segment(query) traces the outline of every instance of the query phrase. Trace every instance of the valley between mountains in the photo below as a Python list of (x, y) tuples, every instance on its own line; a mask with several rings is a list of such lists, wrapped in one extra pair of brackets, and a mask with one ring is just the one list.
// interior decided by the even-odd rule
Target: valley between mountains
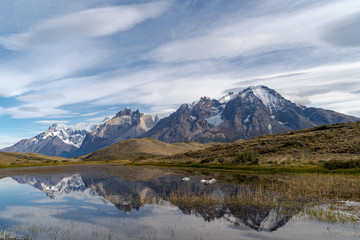
[(202, 98), (198, 101), (180, 106), (178, 110), (167, 117), (161, 119), (127, 108), (119, 112), (112, 119), (105, 119), (100, 124), (69, 126), (62, 124), (54, 124), (46, 131), (29, 139), (22, 140), (14, 145), (1, 150), (0, 157), (2, 166), (37, 164), (51, 164), (55, 163), (121, 161), (136, 164), (172, 164), (209, 166), (217, 165), (226, 166), (275, 165), (297, 166), (308, 165), (322, 166), (328, 161), (340, 161), (356, 165), (360, 158), (360, 123), (358, 118), (327, 110), (299, 105), (284, 98), (274, 90), (264, 86), (248, 87), (237, 93), (230, 93), (219, 99)]

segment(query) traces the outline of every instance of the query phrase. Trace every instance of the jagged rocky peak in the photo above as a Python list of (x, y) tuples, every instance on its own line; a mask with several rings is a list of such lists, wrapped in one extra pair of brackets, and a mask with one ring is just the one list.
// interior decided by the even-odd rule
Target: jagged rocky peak
[(49, 128), (48, 131), (59, 131), (67, 128), (65, 124), (61, 123), (56, 123), (52, 124)]
[(161, 119), (157, 116), (159, 115), (155, 115), (154, 121), (154, 125), (156, 125), (160, 120)]
[(234, 94), (234, 92), (229, 92), (229, 93), (222, 97), (218, 100), (221, 104), (225, 104), (233, 98), (237, 96), (238, 95)]
[(52, 137), (52, 138), (57, 137), (61, 140), (66, 144), (72, 145), (78, 148), (80, 147), (85, 136), (88, 132), (88, 130), (86, 129), (77, 128), (76, 126), (66, 126), (65, 124), (61, 123), (54, 123), (53, 125), (49, 127), (49, 129), (41, 134), (37, 137), (35, 138), (38, 140), (42, 140), (47, 138)]
[(114, 118), (107, 122), (108, 124), (113, 125), (125, 124), (134, 125), (140, 125), (147, 130), (153, 127), (159, 120), (155, 121), (152, 119), (151, 115), (142, 113), (141, 113), (138, 108), (136, 111), (132, 111), (130, 107), (127, 107), (123, 110), (118, 112)]
[[(132, 116), (133, 114), (133, 113), (130, 107), (126, 107), (125, 109), (118, 112), (115, 117), (119, 117), (127, 115), (128, 116)], [(139, 112), (138, 109), (137, 112)]]
[(205, 142), (214, 141), (233, 141), (239, 139), (245, 139), (262, 135), (278, 133), (312, 127), (319, 125), (348, 122), (358, 120), (357, 118), (327, 110), (315, 108), (308, 108), (304, 106), (300, 106), (284, 98), (277, 92), (265, 86), (250, 86), (237, 93), (230, 92), (226, 95), (218, 99), (211, 99), (207, 97), (203, 97), (198, 101), (188, 105), (184, 104), (173, 114), (166, 118), (161, 119), (157, 125), (143, 136), (153, 137), (166, 142), (193, 141)]

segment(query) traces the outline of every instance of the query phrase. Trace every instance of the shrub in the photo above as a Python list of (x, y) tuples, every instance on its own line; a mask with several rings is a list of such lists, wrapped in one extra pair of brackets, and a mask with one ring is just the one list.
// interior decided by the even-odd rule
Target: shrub
[(360, 160), (350, 160), (346, 161), (342, 160), (329, 160), (323, 164), (324, 168), (331, 170), (338, 169), (345, 169), (356, 168), (360, 168)]
[(255, 165), (259, 164), (259, 153), (256, 151), (247, 151), (237, 154), (235, 158), (231, 163), (233, 165), (245, 164), (250, 165)]
[(331, 125), (320, 125), (322, 126), (317, 126), (311, 129), (311, 131), (320, 131), (330, 129), (332, 128)]
[(215, 158), (214, 157), (211, 157), (201, 160), (200, 164), (208, 163), (211, 162), (215, 161)]
[(289, 147), (294, 146), (298, 143), (297, 142), (292, 140), (288, 140), (284, 142), (283, 147)]

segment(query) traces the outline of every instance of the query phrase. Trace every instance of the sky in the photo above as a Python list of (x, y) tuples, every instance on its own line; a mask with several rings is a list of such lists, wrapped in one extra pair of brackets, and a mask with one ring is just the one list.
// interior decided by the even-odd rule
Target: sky
[(237, 92), (249, 86), (264, 85), (272, 88), (291, 101), (311, 107), (318, 107), (360, 117), (360, 0), (236, 0), (85, 0), (1, 0), (0, 8), (0, 148), (9, 146), (24, 138), (30, 138), (45, 130), (53, 123), (61, 122), (70, 125), (100, 121), (107, 116), (112, 116), (127, 106), (148, 114), (165, 117), (184, 103), (190, 103), (204, 96), (219, 98), (230, 91)]

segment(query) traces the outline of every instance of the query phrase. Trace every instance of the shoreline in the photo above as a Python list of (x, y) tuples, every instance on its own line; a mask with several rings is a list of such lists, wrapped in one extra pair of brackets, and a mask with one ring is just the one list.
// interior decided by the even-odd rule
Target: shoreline
[(28, 164), (6, 165), (0, 165), (0, 169), (12, 169), (19, 168), (53, 166), (85, 165), (108, 164), (120, 164), (126, 166), (134, 166), (174, 168), (178, 168), (200, 170), (222, 171), (231, 172), (253, 173), (284, 174), (311, 173), (326, 174), (337, 174), (356, 175), (360, 175), (360, 169), (358, 168), (329, 170), (319, 165), (288, 166), (254, 165), (242, 165), (235, 166), (229, 165), (207, 164), (206, 165), (193, 163), (189, 164), (179, 163), (165, 163), (143, 162), (132, 162), (128, 160), (120, 160), (116, 161), (84, 161), (70, 162), (48, 163)]

